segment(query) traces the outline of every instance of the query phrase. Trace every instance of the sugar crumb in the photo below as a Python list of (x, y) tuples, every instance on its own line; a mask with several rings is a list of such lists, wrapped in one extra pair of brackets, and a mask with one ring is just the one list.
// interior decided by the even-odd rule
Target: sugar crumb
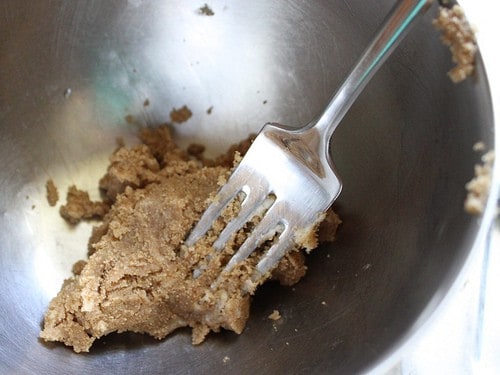
[(273, 310), (273, 311), (268, 317), (268, 319), (276, 321), (277, 320), (281, 319), (281, 315), (279, 311), (277, 310)]
[(58, 190), (55, 184), (52, 179), (48, 179), (46, 183), (46, 192), (47, 200), (50, 206), (55, 206), (57, 203), (59, 199), (59, 195)]
[(192, 116), (192, 111), (185, 105), (178, 109), (174, 108), (170, 113), (170, 118), (172, 122), (180, 124), (185, 122), (191, 118)]
[(209, 4), (203, 4), (205, 5), (199, 8), (199, 13), (206, 16), (213, 16), (215, 14), (213, 10), (207, 5)]
[(481, 152), (486, 150), (486, 146), (484, 142), (478, 141), (480, 142), (476, 142), (473, 146), (473, 151), (477, 152)]
[(60, 215), (69, 223), (74, 225), (82, 220), (101, 219), (106, 215), (110, 207), (106, 202), (98, 201), (91, 201), (88, 192), (80, 190), (75, 186), (73, 185), (69, 187), (67, 194), (67, 200), (66, 204), (60, 207)]
[(473, 179), (468, 182), (465, 186), (467, 192), (467, 196), (464, 203), (464, 208), (466, 212), (472, 215), (479, 215), (484, 211), (489, 194), (492, 182), (493, 164), (495, 157), (495, 152), (492, 150), (484, 154), (481, 159), (481, 163), (475, 165), (475, 175)]
[(464, 80), (473, 74), (475, 70), (477, 46), (474, 30), (470, 25), (462, 9), (459, 5), (455, 5), (450, 8), (442, 6), (440, 8), (438, 17), (433, 21), (433, 25), (441, 31), (441, 39), (444, 44), (449, 47), (452, 56), (452, 60), (455, 65), (447, 74), (454, 83), (458, 83)]

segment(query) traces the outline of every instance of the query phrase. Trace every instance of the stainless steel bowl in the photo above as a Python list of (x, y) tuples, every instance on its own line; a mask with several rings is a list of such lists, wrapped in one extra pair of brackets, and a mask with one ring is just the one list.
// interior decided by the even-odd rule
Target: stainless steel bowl
[[(188, 330), (181, 330), (162, 342), (136, 334), (110, 335), (96, 344), (90, 354), (78, 355), (62, 345), (47, 345), (38, 339), (44, 310), (70, 272), (71, 264), (85, 256), (90, 225), (67, 226), (45, 199), (45, 181), (52, 177), (62, 193), (73, 183), (97, 196), (97, 182), (119, 135), (131, 143), (138, 126), (124, 120), (130, 114), (138, 124), (157, 125), (167, 120), (170, 109), (187, 104), (195, 114), (189, 122), (175, 128), (178, 139), (207, 143), (213, 153), (259, 129), (266, 120), (295, 125), (305, 124), (320, 112), (390, 7), (393, 1), (209, 1), (214, 16), (199, 14), (204, 2), (172, 0), (48, 1), (2, 0), (0, 11), (0, 159), (3, 163), (0, 173), (0, 373), (165, 373), (237, 372), (242, 373), (344, 373), (366, 371), (395, 356), (396, 351), (422, 326), (448, 291), (470, 253), (478, 233), (488, 223), (463, 213), (464, 183), (470, 179), (479, 156), (471, 150), (477, 140), (492, 148), (494, 125), (486, 76), (480, 60), (475, 78), (454, 86), (446, 76), (452, 60), (431, 24), (436, 4), (372, 81), (343, 122), (333, 142), (333, 156), (345, 186), (336, 208), (345, 221), (333, 246), (320, 248), (309, 257), (309, 274), (298, 286), (286, 289), (270, 283), (256, 295), (247, 328), (241, 336), (226, 332), (210, 336), (204, 345), (191, 347)], [(276, 308), (283, 318), (275, 323), (266, 318)]]

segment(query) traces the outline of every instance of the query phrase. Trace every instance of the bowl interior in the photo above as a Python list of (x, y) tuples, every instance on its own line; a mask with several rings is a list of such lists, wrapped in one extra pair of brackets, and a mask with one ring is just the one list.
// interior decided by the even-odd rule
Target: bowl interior
[[(136, 334), (113, 334), (98, 342), (90, 354), (78, 355), (60, 345), (46, 345), (37, 339), (47, 302), (56, 294), (74, 262), (84, 257), (91, 224), (69, 228), (45, 199), (45, 182), (52, 177), (62, 194), (72, 183), (98, 197), (97, 181), (103, 173), (118, 136), (131, 144), (139, 126), (155, 126), (166, 121), (172, 108), (188, 104), (194, 117), (174, 129), (181, 144), (194, 141), (206, 144), (212, 154), (260, 129), (269, 120), (300, 127), (319, 114), (390, 8), (392, 1), (210, 1), (214, 16), (199, 14), (200, 3), (189, 1), (130, 1), (42, 2), (2, 0), (0, 31), (0, 157), (4, 164), (0, 172), (0, 266), (2, 270), (0, 304), (0, 372), (88, 372), (110, 367), (121, 373), (176, 373), (237, 370), (241, 372), (324, 371), (343, 373), (371, 369), (418, 329), (447, 291), (469, 254), (480, 223), (463, 212), (464, 185), (471, 177), (479, 156), (471, 150), (474, 143), (493, 139), (493, 120), (486, 77), (480, 62), (476, 76), (456, 86), (446, 76), (452, 61), (431, 23), (437, 7), (432, 8), (383, 67), (351, 109), (332, 139), (332, 155), (345, 187), (335, 207), (344, 221), (334, 245), (321, 247), (308, 257), (309, 272), (305, 279), (291, 289), (269, 283), (255, 295), (250, 321), (241, 337), (228, 332), (210, 335), (204, 345), (192, 347), (188, 330), (180, 330), (162, 342)], [(266, 318), (276, 308), (283, 317), (276, 323)]]

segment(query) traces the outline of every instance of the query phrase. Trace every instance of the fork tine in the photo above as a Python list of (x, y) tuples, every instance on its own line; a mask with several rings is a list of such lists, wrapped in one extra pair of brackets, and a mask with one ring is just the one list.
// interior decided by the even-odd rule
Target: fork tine
[(273, 212), (277, 211), (278, 202), (276, 202), (269, 210), (257, 226), (253, 229), (251, 233), (226, 265), (225, 270), (228, 271), (238, 263), (244, 260), (259, 246), (265, 241), (271, 238), (277, 232), (277, 228), (282, 219), (275, 216)]
[(230, 237), (246, 224), (253, 216), (262, 214), (269, 208), (272, 203), (268, 202), (267, 198), (269, 194), (268, 188), (265, 185), (265, 181), (261, 181), (263, 182), (256, 185), (258, 186), (249, 189), (248, 193), (241, 206), (241, 208), (237, 216), (229, 222), (220, 234), (217, 240), (215, 241), (213, 246), (218, 250), (222, 249)]
[(219, 216), (221, 212), (230, 201), (235, 198), (238, 193), (242, 190), (239, 179), (235, 178), (234, 174), (222, 187), (212, 202), (202, 215), (199, 221), (189, 235), (185, 242), (186, 246), (192, 246), (209, 231), (213, 224), (214, 218)]
[(275, 244), (274, 243), (257, 264), (254, 276), (253, 275), (254, 279), (257, 279), (264, 275), (278, 264), (278, 263), (285, 255), (287, 251), (291, 249), (293, 240), (293, 234), (289, 227), (286, 227), (284, 231), (280, 235), (279, 240)]

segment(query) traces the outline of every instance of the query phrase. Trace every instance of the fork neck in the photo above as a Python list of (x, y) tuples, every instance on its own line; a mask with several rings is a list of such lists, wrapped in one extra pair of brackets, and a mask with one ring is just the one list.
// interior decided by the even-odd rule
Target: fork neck
[(313, 126), (327, 146), (333, 133), (345, 115), (367, 84), (387, 58), (399, 44), (410, 29), (416, 19), (428, 9), (432, 2), (431, 0), (402, 0), (397, 2), (387, 17), (373, 40), (364, 52), (359, 60), (338, 91), (333, 97), (318, 120)]

